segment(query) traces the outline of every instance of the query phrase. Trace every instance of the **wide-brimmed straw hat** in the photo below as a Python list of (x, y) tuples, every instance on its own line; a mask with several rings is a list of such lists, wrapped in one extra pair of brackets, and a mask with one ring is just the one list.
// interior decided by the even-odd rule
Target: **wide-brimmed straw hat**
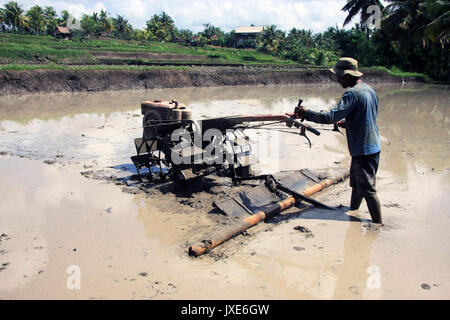
[(335, 67), (329, 70), (335, 74), (339, 76), (344, 76), (345, 74), (349, 74), (356, 77), (360, 77), (364, 74), (359, 71), (358, 70), (358, 63), (355, 59), (347, 57), (342, 57), (337, 62)]

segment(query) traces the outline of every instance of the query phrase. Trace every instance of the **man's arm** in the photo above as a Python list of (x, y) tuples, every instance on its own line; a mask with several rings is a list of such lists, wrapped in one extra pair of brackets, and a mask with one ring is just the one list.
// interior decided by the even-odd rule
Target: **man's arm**
[(327, 124), (335, 123), (344, 118), (350, 113), (355, 100), (355, 97), (353, 93), (347, 91), (342, 97), (338, 104), (330, 110), (328, 111), (317, 112), (305, 109), (302, 107), (298, 108), (297, 115), (299, 118), (318, 123)]

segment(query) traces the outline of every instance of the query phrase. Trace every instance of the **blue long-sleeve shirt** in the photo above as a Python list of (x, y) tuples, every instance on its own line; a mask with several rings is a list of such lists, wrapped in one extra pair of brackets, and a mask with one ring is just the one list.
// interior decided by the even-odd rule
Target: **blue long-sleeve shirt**
[(364, 82), (360, 82), (344, 93), (337, 105), (326, 112), (315, 112), (308, 109), (306, 113), (306, 120), (318, 123), (329, 124), (337, 122), (345, 117), (345, 122), (348, 148), (351, 156), (370, 155), (380, 151), (380, 139), (376, 121), (378, 112), (378, 99), (374, 90)]

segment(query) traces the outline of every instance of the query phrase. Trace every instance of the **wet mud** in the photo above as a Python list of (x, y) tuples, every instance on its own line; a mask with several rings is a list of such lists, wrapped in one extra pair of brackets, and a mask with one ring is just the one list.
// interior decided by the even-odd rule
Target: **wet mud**
[[(449, 228), (450, 214), (447, 205), (449, 187), (449, 92), (447, 87), (422, 85), (401, 87), (379, 85), (375, 87), (380, 99), (379, 127), (382, 138), (382, 151), (377, 183), (385, 227), (372, 224), (364, 202), (359, 211), (349, 211), (350, 189), (347, 182), (340, 183), (313, 196), (338, 210), (319, 209), (302, 204), (254, 227), (198, 258), (187, 255), (188, 246), (204, 239), (237, 221), (215, 208), (213, 201), (258, 184), (253, 182), (234, 187), (230, 179), (222, 176), (211, 176), (184, 187), (151, 188), (138, 180), (129, 157), (135, 153), (133, 139), (142, 134), (139, 106), (141, 100), (176, 98), (189, 106), (197, 118), (243, 113), (252, 114), (290, 112), (300, 97), (305, 105), (317, 110), (332, 106), (343, 92), (336, 86), (299, 85), (267, 87), (180, 89), (78, 94), (15, 96), (0, 102), (0, 165), (2, 177), (0, 184), (0, 298), (73, 299), (356, 299), (404, 298), (448, 299), (450, 292)], [(344, 137), (323, 126), (316, 126), (323, 134), (311, 137), (312, 149), (300, 136), (265, 130), (249, 130), (250, 138), (264, 140), (273, 135), (279, 140), (278, 161), (261, 155), (255, 170), (260, 174), (307, 168), (316, 171), (349, 167), (349, 160)], [(67, 288), (68, 268), (75, 265), (81, 269), (81, 289)]]

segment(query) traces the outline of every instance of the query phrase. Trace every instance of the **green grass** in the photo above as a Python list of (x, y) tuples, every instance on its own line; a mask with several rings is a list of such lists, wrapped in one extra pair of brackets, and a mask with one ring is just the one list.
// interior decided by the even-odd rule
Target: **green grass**
[(412, 72), (405, 72), (401, 70), (397, 67), (393, 66), (389, 72), (390, 74), (401, 77), (423, 77), (426, 81), (427, 79), (431, 81), (431, 79), (426, 75), (422, 73)]
[(425, 82), (432, 82), (432, 79), (430, 78), (426, 75), (422, 73), (410, 72), (405, 72), (396, 67), (395, 66), (390, 69), (380, 66), (376, 66), (372, 67), (361, 68), (359, 69), (363, 71), (366, 70), (378, 70), (385, 71), (394, 76), (401, 77), (421, 77), (423, 78)]
[[(254, 50), (213, 47), (189, 47), (174, 43), (124, 41), (111, 39), (75, 41), (60, 40), (50, 36), (37, 36), (2, 33), (0, 37), (0, 64), (44, 64), (48, 63), (63, 64), (89, 64), (102, 63), (92, 54), (105, 52), (110, 54), (117, 53), (165, 53), (185, 55), (184, 59), (187, 64), (198, 63), (200, 59), (205, 64), (216, 63), (220, 65), (232, 64), (243, 64), (247, 65), (262, 64), (281, 66), (298, 65), (292, 61), (280, 59)], [(139, 59), (135, 59), (139, 65)], [(190, 60), (189, 56), (194, 56)], [(182, 63), (180, 61), (174, 65)]]
[(29, 62), (36, 63), (46, 63), (50, 62), (59, 63), (81, 63), (93, 60), (93, 56), (89, 52), (69, 49), (65, 50), (60, 50), (45, 46), (32, 44), (2, 43), (0, 47), (0, 61), (8, 63), (20, 62), (25, 63)]

